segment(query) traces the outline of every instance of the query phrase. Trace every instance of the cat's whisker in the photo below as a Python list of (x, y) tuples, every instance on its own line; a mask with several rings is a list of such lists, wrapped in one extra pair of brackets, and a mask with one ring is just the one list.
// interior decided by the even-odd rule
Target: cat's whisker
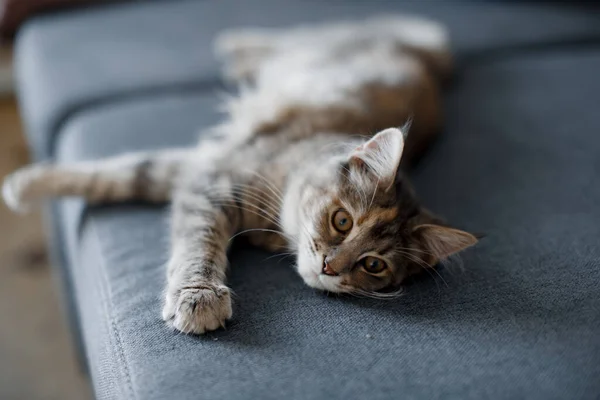
[(278, 215), (280, 211), (274, 206), (268, 202), (266, 203), (257, 195), (246, 190), (236, 188), (234, 192), (233, 193), (244, 196), (256, 201), (262, 206), (263, 206), (275, 215)]
[(250, 171), (250, 173), (254, 174), (254, 175), (263, 180), (263, 181), (275, 196), (283, 203), (283, 193), (281, 193), (280, 189), (271, 182), (265, 177), (261, 174), (256, 171)]
[(376, 195), (377, 193), (381, 178), (378, 178), (373, 195), (371, 199), (371, 201), (367, 209), (367, 211), (370, 211)]
[(240, 194), (234, 193), (229, 193), (228, 195), (224, 195), (218, 198), (212, 199), (224, 202), (231, 201), (238, 202), (245, 206), (250, 206), (255, 208), (259, 210), (266, 215), (270, 217), (274, 220), (278, 220), (277, 213), (270, 209), (267, 209), (267, 207), (263, 208), (258, 205), (251, 202), (246, 201), (247, 199)]
[[(253, 204), (249, 203), (244, 203), (242, 198), (237, 198), (234, 196), (228, 196), (221, 199), (213, 199), (212, 205), (220, 207), (227, 207), (234, 208), (250, 212), (276, 225), (279, 225), (279, 222), (271, 214), (267, 212), (263, 209)], [(247, 207), (252, 207), (260, 211), (260, 212), (255, 211)], [(243, 204), (240, 206), (236, 204), (236, 200)]]
[(283, 201), (283, 199), (269, 187), (266, 188), (269, 189), (269, 193), (260, 187), (241, 183), (235, 183), (233, 187), (242, 189), (249, 192), (257, 192), (260, 194), (264, 195), (266, 199), (270, 200), (272, 203), (280, 205)]
[(285, 253), (281, 253), (275, 254), (266, 258), (265, 261), (278, 257), (282, 257), (282, 260), (286, 258), (291, 256), (295, 256), (295, 253), (287, 252)]
[(404, 292), (402, 288), (392, 292), (387, 293), (379, 292), (373, 292), (367, 291), (360, 289), (356, 288), (352, 291), (348, 293), (355, 294), (364, 297), (381, 300), (391, 300), (396, 299), (401, 296)]
[[(217, 194), (223, 197), (233, 194), (233, 193), (243, 195), (257, 201), (262, 204), (276, 215), (280, 212), (270, 203), (274, 203), (280, 206), (281, 202), (273, 200), (272, 196), (258, 188), (256, 188), (241, 184), (236, 184), (226, 187), (221, 187), (224, 189), (229, 189), (229, 191), (225, 191), (221, 193), (217, 192)], [(258, 191), (264, 194), (267, 200), (272, 200), (269, 202), (264, 202), (264, 199), (248, 190)], [(243, 198), (238, 198), (238, 200), (243, 200)], [(213, 190), (213, 196), (215, 193)]]
[(285, 237), (286, 236), (282, 232), (270, 229), (254, 228), (250, 229), (247, 229), (239, 232), (230, 237), (229, 241), (233, 240), (236, 237), (245, 234), (245, 233), (258, 231), (263, 232), (275, 233), (281, 235)]
[(226, 193), (231, 190), (235, 188), (243, 189), (247, 189), (253, 192), (258, 192), (263, 195), (274, 203), (279, 204), (281, 203), (281, 198), (277, 197), (275, 198), (279, 201), (275, 201), (274, 194), (265, 191), (260, 187), (238, 182), (235, 183), (226, 184), (220, 185), (214, 185), (206, 187), (206, 191), (215, 191), (220, 190), (222, 191), (217, 193)]
[(435, 277), (431, 272), (430, 270), (432, 269), (430, 265), (425, 262), (412, 254), (400, 251), (396, 251), (397, 254), (400, 254), (406, 257), (413, 262), (423, 269), (424, 271), (428, 273), (436, 284), (437, 286), (437, 281)]
[[(242, 210), (248, 212), (257, 216), (269, 222), (278, 227), (280, 227), (280, 224), (276, 221), (269, 218), (269, 216), (264, 214), (264, 212), (260, 213), (242, 206), (242, 207), (226, 202), (228, 203), (222, 202), (224, 203), (216, 203), (215, 205), (217, 206), (234, 208)], [(260, 210), (263, 211), (265, 210)]]
[[(267, 221), (277, 226), (281, 230), (275, 230), (263, 228), (256, 228), (257, 230), (261, 230), (276, 233), (284, 237), (288, 242), (297, 245), (298, 244), (296, 238), (284, 232), (282, 227), (279, 222), (269, 218), (270, 217), (261, 214), (253, 210), (244, 207), (240, 207), (235, 205), (229, 204), (224, 204), (224, 206), (237, 208), (246, 211), (263, 218)], [(265, 211), (255, 206), (258, 209), (264, 212)], [(241, 233), (237, 233), (234, 237), (240, 234)]]
[(437, 275), (442, 281), (446, 287), (450, 287), (446, 281), (438, 271), (431, 265), (414, 255), (407, 252), (397, 251), (397, 253), (401, 254), (406, 256), (418, 265), (420, 266), (432, 276), (433, 277), (435, 281), (435, 277), (431, 274), (431, 271), (435, 272)]
[[(281, 228), (281, 226), (278, 220), (278, 212), (274, 212), (269, 209), (269, 212), (257, 205), (249, 202), (245, 201), (245, 199), (238, 194), (229, 192), (223, 194), (219, 197), (213, 200), (221, 200), (221, 204), (230, 200), (235, 201), (239, 201), (244, 206), (249, 206), (253, 207), (258, 210), (265, 215), (265, 219), (273, 223), (277, 226)], [(227, 203), (226, 205), (231, 206), (236, 206)], [(247, 209), (242, 207), (242, 209), (248, 210)], [(235, 207), (240, 208), (239, 205)]]
[[(242, 188), (235, 188), (232, 192), (233, 197), (237, 200), (243, 203), (246, 203), (255, 207), (266, 213), (267, 211), (272, 219), (279, 220), (280, 210), (269, 202), (265, 202), (263, 198), (259, 197), (258, 195), (247, 190)], [(253, 200), (258, 204), (255, 204), (247, 200)], [(278, 202), (276, 206), (280, 206)]]
[(435, 254), (429, 251), (424, 250), (420, 249), (413, 248), (399, 247), (398, 250), (404, 250), (402, 251), (412, 252), (412, 251), (416, 252), (433, 256), (435, 256)]

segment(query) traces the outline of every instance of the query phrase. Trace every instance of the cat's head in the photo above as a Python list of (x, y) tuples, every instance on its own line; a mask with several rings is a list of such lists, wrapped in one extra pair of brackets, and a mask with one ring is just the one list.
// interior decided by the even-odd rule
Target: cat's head
[(306, 181), (300, 195), (298, 255), (298, 271), (308, 285), (316, 288), (333, 292), (350, 292), (376, 296), (394, 289), (409, 275), (434, 266), (440, 261), (476, 243), (477, 239), (469, 233), (443, 225), (439, 221), (420, 206), (409, 183), (399, 170), (399, 166), (404, 146), (404, 135), (400, 129), (392, 128), (381, 132), (346, 155), (318, 168)]

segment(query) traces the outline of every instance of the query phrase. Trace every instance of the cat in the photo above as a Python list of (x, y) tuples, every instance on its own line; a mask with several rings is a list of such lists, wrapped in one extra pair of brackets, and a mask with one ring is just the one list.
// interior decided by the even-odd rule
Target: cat
[(435, 22), (413, 17), (372, 17), (361, 21), (307, 26), (291, 29), (251, 29), (226, 32), (216, 40), (217, 51), (226, 61), (228, 77), (239, 84), (241, 91), (227, 102), (227, 122), (211, 129), (195, 148), (127, 154), (108, 159), (70, 164), (32, 164), (7, 177), (3, 186), (3, 198), (12, 209), (23, 210), (50, 196), (81, 196), (91, 204), (129, 201), (172, 202), (171, 247), (162, 317), (171, 327), (185, 333), (200, 334), (220, 328), (232, 317), (231, 292), (226, 285), (227, 253), (231, 238), (244, 233), (253, 244), (276, 252), (286, 248), (297, 256), (296, 270), (308, 286), (326, 291), (384, 298), (397, 296), (405, 279), (478, 242), (472, 234), (447, 225), (420, 204), (405, 174), (408, 167), (415, 162), (441, 128), (440, 90), (442, 81), (450, 74), (452, 62), (445, 30)]

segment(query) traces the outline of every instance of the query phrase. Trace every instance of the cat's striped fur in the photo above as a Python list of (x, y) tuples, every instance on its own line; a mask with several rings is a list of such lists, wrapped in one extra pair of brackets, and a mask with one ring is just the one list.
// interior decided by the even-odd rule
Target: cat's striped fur
[[(5, 200), (12, 208), (20, 209), (48, 196), (82, 196), (93, 204), (134, 200), (172, 203), (172, 242), (163, 318), (176, 329), (188, 333), (201, 333), (221, 327), (232, 314), (230, 292), (226, 285), (227, 249), (233, 236), (244, 232), (254, 244), (273, 250), (287, 248), (296, 253), (299, 273), (309, 286), (336, 292), (351, 292), (379, 297), (390, 296), (381, 290), (396, 289), (405, 277), (477, 242), (471, 234), (447, 227), (420, 206), (398, 165), (411, 163), (440, 128), (440, 81), (448, 74), (451, 63), (444, 30), (433, 22), (412, 18), (374, 18), (358, 23), (342, 23), (280, 31), (266, 30), (236, 31), (222, 35), (217, 46), (227, 61), (231, 78), (248, 83), (228, 105), (229, 119), (213, 130), (211, 138), (202, 140), (197, 148), (124, 155), (109, 159), (66, 165), (33, 165), (8, 176), (3, 189)], [(412, 118), (411, 135), (407, 135), (408, 127), (396, 128)]]

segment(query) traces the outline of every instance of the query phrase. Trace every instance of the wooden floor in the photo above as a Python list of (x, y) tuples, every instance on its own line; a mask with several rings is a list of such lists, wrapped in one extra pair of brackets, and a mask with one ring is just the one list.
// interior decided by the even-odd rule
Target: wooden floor
[[(45, 255), (45, 244), (39, 215), (18, 216), (11, 214), (0, 201), (0, 282), (0, 400), (35, 400), (39, 399), (76, 400), (92, 399), (86, 379), (78, 369), (60, 307), (59, 298)], [(26, 162), (28, 158), (17, 108), (13, 100), (0, 100), (0, 178)]]

